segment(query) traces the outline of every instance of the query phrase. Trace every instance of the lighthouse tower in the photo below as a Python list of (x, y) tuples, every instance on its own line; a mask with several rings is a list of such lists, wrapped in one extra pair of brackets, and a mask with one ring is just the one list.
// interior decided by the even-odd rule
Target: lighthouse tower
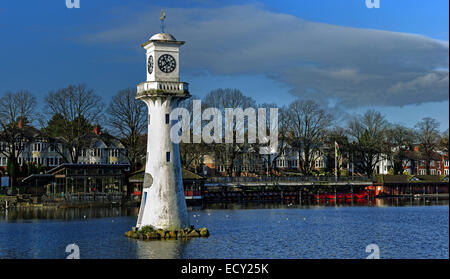
[(149, 225), (157, 229), (166, 229), (175, 230), (185, 228), (190, 226), (184, 193), (179, 150), (179, 145), (172, 142), (170, 136), (171, 123), (170, 114), (172, 108), (177, 107), (180, 101), (190, 97), (187, 83), (179, 81), (179, 49), (184, 42), (178, 41), (171, 35), (163, 32), (154, 35), (141, 46), (146, 50), (147, 66), (147, 78), (145, 82), (138, 84), (136, 98), (145, 102), (148, 107), (148, 133), (146, 163), (141, 204), (137, 224), (137, 228)]

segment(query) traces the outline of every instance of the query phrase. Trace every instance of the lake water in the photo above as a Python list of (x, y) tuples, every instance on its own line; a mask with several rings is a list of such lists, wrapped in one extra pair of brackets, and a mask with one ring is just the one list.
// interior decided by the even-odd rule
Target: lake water
[(81, 258), (265, 258), (352, 258), (361, 259), (367, 257), (366, 246), (370, 244), (378, 245), (381, 258), (449, 258), (449, 212), (448, 201), (400, 200), (381, 200), (369, 206), (356, 206), (312, 205), (306, 206), (273, 204), (251, 205), (230, 204), (226, 205), (211, 205), (206, 208), (191, 208), (189, 213), (192, 224), (198, 227), (207, 227), (211, 233), (210, 238), (200, 238), (183, 241), (176, 240), (164, 241), (142, 241), (126, 238), (123, 233), (135, 225), (138, 208), (128, 208), (44, 210), (11, 210), (0, 212), (0, 258), (65, 258), (69, 253), (65, 252), (66, 246), (73, 243), (79, 246)]

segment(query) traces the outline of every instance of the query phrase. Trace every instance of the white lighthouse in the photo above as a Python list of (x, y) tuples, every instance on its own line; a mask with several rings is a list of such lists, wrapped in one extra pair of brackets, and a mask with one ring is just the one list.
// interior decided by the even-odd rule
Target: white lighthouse
[(178, 106), (179, 101), (190, 97), (187, 83), (179, 81), (179, 47), (185, 43), (177, 40), (171, 35), (166, 33), (157, 33), (141, 46), (146, 50), (147, 64), (147, 81), (138, 85), (136, 98), (145, 102), (148, 107), (148, 136), (145, 173), (141, 204), (137, 224), (138, 228), (149, 225), (157, 229), (175, 230), (190, 227), (184, 192), (179, 150), (179, 145), (172, 142), (170, 136), (171, 123), (170, 116), (171, 109)]

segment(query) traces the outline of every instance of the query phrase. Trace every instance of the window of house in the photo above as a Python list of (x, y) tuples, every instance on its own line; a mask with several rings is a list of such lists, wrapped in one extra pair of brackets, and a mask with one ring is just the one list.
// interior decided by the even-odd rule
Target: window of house
[(97, 157), (101, 157), (102, 155), (102, 150), (98, 148), (95, 148), (94, 151), (94, 156)]
[(441, 168), (441, 162), (439, 161), (437, 161), (437, 168)]
[(41, 151), (41, 143), (35, 143), (33, 146), (33, 151)]
[(435, 169), (430, 169), (430, 173), (431, 175), (435, 175)]
[(433, 160), (430, 161), (430, 166), (433, 167), (435, 166), (435, 161)]
[(419, 172), (420, 175), (425, 175), (426, 174), (426, 170), (424, 169), (420, 169)]
[(449, 169), (445, 169), (444, 172), (445, 175), (449, 175)]
[(425, 161), (423, 160), (420, 161), (420, 166), (425, 166)]
[(449, 165), (449, 160), (445, 160), (444, 162), (444, 166), (448, 167)]
[(223, 165), (219, 165), (218, 168), (219, 172), (224, 172), (224, 166)]

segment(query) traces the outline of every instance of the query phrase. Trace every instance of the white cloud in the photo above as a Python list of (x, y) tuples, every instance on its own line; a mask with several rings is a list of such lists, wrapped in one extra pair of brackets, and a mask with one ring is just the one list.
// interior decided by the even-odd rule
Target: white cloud
[[(399, 106), (434, 101), (448, 100), (449, 95), (448, 86), (448, 55), (449, 47), (448, 43), (413, 34), (353, 28), (307, 21), (290, 15), (271, 12), (263, 9), (258, 5), (245, 5), (243, 6), (231, 6), (213, 9), (167, 9), (167, 31), (178, 39), (188, 41), (182, 50), (182, 61), (184, 70), (199, 71), (205, 70), (218, 75), (262, 74), (288, 85), (295, 96), (337, 99), (340, 104), (353, 107), (371, 105)], [(151, 31), (158, 32), (158, 9), (151, 8), (136, 15), (133, 20), (120, 26), (91, 34), (83, 39), (92, 42), (124, 44), (130, 45), (137, 41), (142, 42), (151, 35)]]

